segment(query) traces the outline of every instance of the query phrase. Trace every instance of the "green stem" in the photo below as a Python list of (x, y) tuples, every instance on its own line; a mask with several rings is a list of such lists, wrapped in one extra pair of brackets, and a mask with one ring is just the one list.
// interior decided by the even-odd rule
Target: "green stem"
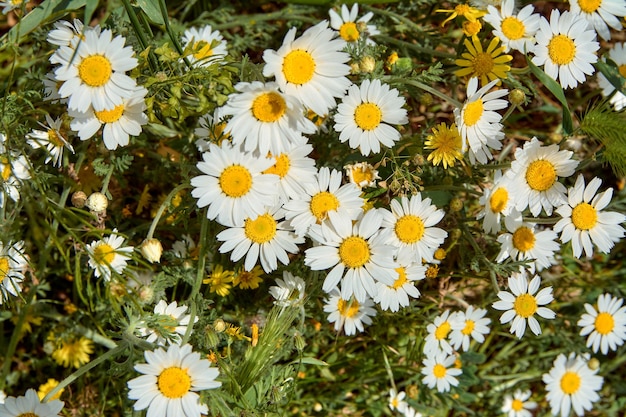
[(226, 23), (219, 24), (214, 26), (215, 29), (222, 31), (236, 27), (245, 27), (254, 25), (257, 22), (277, 20), (298, 20), (310, 23), (318, 23), (319, 20), (307, 15), (297, 14), (291, 14), (292, 11), (290, 7), (289, 7), (282, 10), (270, 13), (250, 15), (244, 17), (238, 16), (238, 20), (234, 20)]
[(166, 198), (160, 206), (152, 222), (146, 238), (147, 239), (151, 239), (153, 236), (156, 228), (165, 210), (169, 205), (173, 197), (177, 194), (182, 190), (191, 186), (185, 183), (180, 185), (175, 188), (168, 194)]
[(390, 84), (404, 84), (409, 85), (430, 93), (450, 103), (459, 109), (462, 108), (462, 103), (448, 96), (434, 88), (417, 81), (409, 79), (395, 78), (390, 78), (386, 80)]
[(442, 58), (447, 59), (451, 59), (455, 58), (455, 55), (431, 49), (432, 48), (425, 48), (415, 44), (402, 41), (389, 36), (383, 35), (376, 35), (376, 40), (381, 42), (381, 44), (394, 44), (401, 48), (402, 47), (412, 50), (418, 53), (422, 53), (434, 57)]
[[(139, 41), (142, 50), (146, 50), (149, 45), (149, 41), (144, 32), (144, 28), (147, 26), (142, 25), (136, 13), (129, 0), (122, 0), (124, 7), (135, 32)], [(158, 62), (152, 51), (149, 51), (148, 56), (148, 62), (153, 72), (155, 72), (159, 69)]]
[(183, 48), (182, 48), (177, 35), (174, 32), (169, 22), (169, 17), (167, 12), (167, 8), (165, 0), (159, 0), (159, 5), (161, 13), (165, 26), (167, 32), (178, 54), (182, 56), (185, 63), (188, 68), (191, 68), (192, 66), (188, 58), (183, 56), (183, 52)]
[(113, 164), (112, 163), (109, 165), (109, 169), (104, 179), (101, 191), (102, 194), (108, 197), (108, 186), (113, 172), (115, 168)]

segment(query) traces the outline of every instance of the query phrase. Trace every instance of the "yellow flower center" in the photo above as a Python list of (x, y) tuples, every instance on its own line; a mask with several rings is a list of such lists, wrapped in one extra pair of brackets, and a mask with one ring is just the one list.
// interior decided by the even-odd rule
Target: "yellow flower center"
[(186, 370), (173, 366), (162, 371), (157, 378), (157, 385), (160, 392), (166, 397), (170, 399), (180, 398), (189, 392), (191, 385), (191, 379)]
[(462, 27), (463, 27), (463, 31), (466, 36), (470, 37), (474, 36), (478, 34), (482, 28), (482, 25), (480, 21), (476, 20), (474, 21), (464, 21)]
[(596, 225), (598, 217), (596, 209), (588, 203), (583, 203), (578, 204), (577, 206), (573, 208), (571, 218), (574, 225), (577, 229), (582, 230), (587, 230), (591, 229)]
[(95, 115), (101, 123), (113, 123), (119, 120), (122, 116), (125, 108), (123, 104), (121, 104), (110, 110), (94, 111)]
[(27, 413), (23, 413), (16, 416), (18, 417), (39, 417), (39, 415), (34, 413), (28, 412)]
[(276, 163), (271, 167), (262, 172), (265, 174), (273, 174), (278, 175), (281, 179), (285, 177), (289, 171), (290, 167), (290, 161), (289, 156), (283, 153), (275, 157)]
[(515, 17), (510, 16), (503, 19), (501, 26), (502, 33), (510, 40), (517, 40), (523, 37), (525, 33), (525, 26), (522, 21)]
[(586, 13), (594, 13), (600, 6), (602, 2), (602, 0), (578, 0), (578, 3), (582, 11)]
[(277, 224), (275, 220), (271, 215), (266, 213), (266, 214), (259, 216), (254, 220), (248, 219), (245, 220), (244, 232), (246, 237), (255, 243), (265, 243), (273, 239), (276, 234)]
[(115, 249), (108, 244), (102, 243), (95, 248), (93, 253), (93, 257), (96, 263), (103, 265), (110, 265), (115, 258)]
[(306, 51), (300, 49), (296, 49), (288, 53), (283, 60), (282, 70), (287, 82), (300, 85), (307, 83), (312, 79), (316, 68), (316, 64), (311, 54)]
[(350, 301), (346, 301), (340, 298), (337, 305), (340, 313), (343, 317), (351, 318), (358, 314), (359, 308), (359, 304), (357, 300), (353, 299)]
[(219, 178), (219, 184), (222, 191), (228, 196), (234, 198), (238, 198), (243, 196), (249, 192), (252, 187), (252, 176), (248, 169), (240, 165), (231, 165), (223, 170)]
[(268, 92), (260, 95), (254, 99), (252, 106), (252, 112), (255, 118), (261, 122), (270, 123), (275, 122), (281, 118), (285, 114), (286, 108), (286, 102), (280, 94), (275, 92)]
[(537, 308), (537, 303), (535, 297), (529, 294), (525, 293), (517, 296), (513, 307), (516, 313), (523, 318), (527, 318), (531, 316), (536, 312)]
[(326, 218), (328, 211), (335, 210), (339, 207), (339, 200), (332, 193), (324, 191), (325, 192), (320, 192), (313, 196), (310, 203), (310, 209), (313, 214), (316, 218), (319, 223)]
[(396, 235), (400, 241), (406, 244), (415, 243), (422, 239), (425, 231), (425, 227), (421, 218), (417, 216), (409, 214), (402, 217), (397, 220), (394, 230)]
[(511, 404), (511, 407), (513, 411), (517, 411), (518, 412), (523, 410), (523, 403), (522, 401), (518, 399), (514, 399)]
[(489, 201), (492, 212), (497, 213), (501, 213), (505, 208), (509, 198), (508, 192), (506, 188), (500, 187), (494, 192), (492, 194)]
[(370, 258), (370, 250), (368, 242), (358, 236), (352, 236), (345, 239), (339, 246), (339, 255), (341, 262), (349, 268), (360, 268), (368, 262)]
[(472, 320), (469, 319), (465, 321), (465, 326), (462, 330), (462, 334), (465, 335), (471, 335), (475, 327), (475, 322)]
[(357, 168), (350, 171), (354, 184), (360, 184), (364, 183), (369, 184), (373, 181), (374, 177), (373, 172), (368, 168)]
[(576, 373), (571, 371), (567, 371), (562, 377), (560, 382), (560, 386), (562, 390), (566, 395), (570, 395), (575, 393), (578, 391), (581, 384), (581, 380), (580, 376)]
[(1, 175), (3, 181), (7, 181), (11, 175), (12, 173), (11, 165), (7, 158), (5, 157), (0, 157), (0, 163), (4, 165)]
[(485, 52), (480, 52), (473, 58), (472, 63), (474, 70), (476, 76), (484, 76), (490, 73), (494, 67), (494, 63), (493, 59), (489, 53)]
[(576, 47), (574, 41), (567, 36), (561, 34), (553, 37), (548, 44), (548, 55), (553, 62), (558, 65), (566, 65), (573, 61), (576, 54)]
[(436, 378), (440, 379), (445, 377), (447, 371), (446, 367), (440, 364), (436, 364), (433, 368), (433, 374)]
[(536, 160), (529, 164), (528, 169), (527, 167), (525, 178), (530, 188), (537, 191), (545, 191), (551, 188), (557, 177), (555, 167), (551, 162), (544, 160)]
[(618, 66), (618, 70), (621, 76), (626, 78), (626, 64), (625, 64)]
[(523, 226), (514, 231), (512, 239), (514, 247), (521, 252), (525, 252), (531, 249), (535, 246), (535, 242), (536, 238), (532, 230), (527, 227)]
[(0, 281), (1, 283), (8, 274), (10, 269), (9, 266), (9, 261), (8, 257), (4, 256), (0, 258)]
[(445, 321), (440, 325), (436, 328), (434, 335), (437, 340), (441, 340), (445, 339), (451, 330), (451, 326), (449, 322)]
[(483, 101), (479, 99), (467, 104), (466, 105), (463, 112), (463, 121), (466, 126), (472, 126), (476, 124), (480, 119), (483, 113)]
[(358, 127), (362, 129), (367, 131), (372, 130), (379, 126), (381, 122), (382, 118), (382, 113), (380, 109), (376, 104), (372, 103), (363, 103), (358, 105), (354, 113), (354, 119)]
[(400, 288), (405, 284), (408, 282), (408, 281), (406, 273), (406, 269), (404, 267), (400, 267), (395, 269), (398, 273), (398, 277), (394, 282), (392, 286), (395, 290), (399, 289)]
[(594, 323), (596, 331), (602, 335), (606, 335), (612, 332), (615, 324), (614, 319), (612, 315), (606, 312), (603, 312), (598, 314)]
[(454, 11), (460, 16), (464, 16), (469, 13), (471, 12), (471, 7), (466, 4), (461, 4), (463, 5), (459, 5), (455, 6)]
[(197, 52), (193, 52), (193, 57), (197, 60), (202, 60), (210, 57), (213, 55), (213, 51), (211, 47), (211, 44), (203, 40), (195, 42), (192, 49)]
[(341, 38), (348, 42), (353, 42), (359, 39), (360, 34), (355, 23), (353, 22), (346, 22), (340, 27), (339, 32)]
[(48, 141), (54, 145), (56, 147), (63, 147), (64, 145), (57, 131), (53, 129), (49, 129), (47, 132), (48, 137)]
[(112, 74), (112, 66), (109, 59), (101, 55), (92, 55), (83, 59), (78, 66), (78, 74), (80, 79), (87, 85), (91, 87), (99, 87), (105, 85), (109, 80)]

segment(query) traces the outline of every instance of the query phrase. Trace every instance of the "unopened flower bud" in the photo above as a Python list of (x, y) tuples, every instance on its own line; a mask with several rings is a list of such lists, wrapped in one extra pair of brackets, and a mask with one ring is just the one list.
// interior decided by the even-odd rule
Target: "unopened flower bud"
[(224, 331), (226, 328), (226, 323), (221, 319), (216, 319), (214, 323), (213, 322), (213, 326), (216, 332), (220, 333)]
[(154, 238), (145, 239), (140, 246), (140, 250), (145, 259), (152, 263), (159, 263), (163, 250), (162, 244), (159, 240)]
[(87, 195), (82, 191), (78, 191), (72, 194), (71, 201), (73, 206), (80, 209), (84, 207), (86, 203), (87, 199)]
[(376, 66), (376, 62), (374, 58), (370, 56), (364, 56), (361, 60), (359, 64), (360, 71), (363, 73), (370, 73), (374, 71)]
[(454, 198), (450, 200), (450, 210), (453, 212), (458, 212), (462, 210), (463, 208), (463, 202), (461, 199), (457, 198)]
[(588, 365), (589, 369), (593, 370), (597, 370), (599, 368), (600, 364), (599, 360), (596, 358), (592, 358), (588, 361)]
[(98, 213), (104, 211), (108, 206), (108, 201), (107, 197), (103, 194), (99, 192), (93, 192), (88, 198), (85, 205), (92, 211)]
[(525, 101), (525, 97), (526, 99), (525, 93), (521, 90), (519, 89), (515, 89), (510, 92), (508, 97), (511, 104), (515, 106), (519, 106), (523, 104)]
[(145, 303), (149, 303), (153, 300), (154, 294), (154, 290), (150, 287), (146, 285), (140, 288), (138, 292), (138, 296), (141, 302)]

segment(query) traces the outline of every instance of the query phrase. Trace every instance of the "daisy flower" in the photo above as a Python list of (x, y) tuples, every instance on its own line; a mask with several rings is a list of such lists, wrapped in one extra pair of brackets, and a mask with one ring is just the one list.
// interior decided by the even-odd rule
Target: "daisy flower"
[(197, 164), (198, 169), (205, 174), (191, 178), (192, 196), (198, 199), (197, 205), (201, 208), (208, 206), (206, 217), (211, 220), (216, 219), (221, 224), (227, 226), (235, 226), (241, 224), (247, 218), (264, 214), (267, 206), (273, 206), (277, 201), (276, 187), (279, 180), (277, 175), (262, 173), (273, 165), (273, 161), (264, 157), (255, 157), (234, 147), (226, 141), (222, 141), (221, 147), (211, 143), (209, 150), (203, 154), (203, 160)]
[(571, 241), (574, 256), (580, 259), (583, 249), (587, 257), (593, 256), (593, 245), (595, 245), (601, 253), (609, 253), (615, 243), (625, 236), (625, 230), (620, 224), (626, 221), (626, 217), (623, 213), (602, 211), (610, 203), (613, 192), (612, 187), (601, 193), (596, 194), (601, 184), (601, 180), (596, 177), (586, 186), (584, 178), (581, 173), (577, 179), (574, 187), (569, 188), (567, 202), (555, 210), (562, 218), (554, 226), (554, 231), (561, 234), (560, 240), (564, 243)]
[(210, 24), (200, 28), (191, 28), (184, 31), (182, 39), (184, 43), (184, 49), (190, 49), (191, 54), (187, 58), (193, 66), (204, 67), (220, 61), (227, 55), (227, 44), (218, 30), (212, 31)]
[(39, 417), (58, 417), (60, 412), (64, 406), (64, 402), (57, 400), (52, 400), (45, 403), (42, 403), (34, 389), (28, 389), (24, 396), (14, 397), (10, 396), (6, 397), (3, 403), (0, 403), (0, 415), (4, 417), (22, 417), (26, 416)]
[(274, 160), (274, 165), (263, 172), (266, 174), (274, 174), (279, 177), (278, 188), (279, 200), (284, 203), (292, 199), (297, 199), (301, 196), (306, 193), (307, 186), (313, 186), (316, 181), (317, 169), (315, 166), (315, 160), (308, 156), (313, 150), (313, 146), (307, 143), (305, 137), (301, 136), (298, 140), (288, 144), (282, 152), (274, 155), (270, 155), (270, 158)]
[(66, 368), (71, 367), (78, 369), (79, 368), (90, 361), (89, 355), (94, 352), (93, 342), (89, 339), (82, 336), (78, 337), (74, 336), (70, 336), (66, 338), (54, 340), (56, 347), (51, 356), (56, 363)]
[(558, 9), (552, 9), (549, 22), (544, 16), (540, 20), (540, 27), (535, 36), (536, 43), (533, 49), (534, 56), (531, 61), (538, 66), (544, 66), (544, 70), (548, 76), (559, 81), (563, 88), (574, 88), (580, 83), (584, 83), (587, 75), (593, 74), (595, 70), (591, 64), (596, 63), (598, 58), (596, 54), (600, 46), (596, 39), (596, 34), (594, 30), (588, 28), (587, 20), (579, 14), (564, 10), (562, 16)]
[(11, 0), (7, 1), (0, 1), (0, 7), (2, 7), (2, 14), (6, 15), (10, 12), (16, 10), (21, 9), (23, 5), (24, 1), (25, 0)]
[(353, 85), (349, 88), (348, 93), (342, 100), (338, 107), (334, 127), (335, 131), (340, 132), (339, 138), (341, 142), (349, 141), (349, 146), (353, 149), (359, 148), (364, 157), (372, 153), (379, 153), (381, 144), (391, 148), (399, 139), (401, 135), (392, 125), (404, 124), (408, 123), (407, 111), (401, 107), (405, 104), (404, 98), (400, 96), (397, 89), (391, 89), (387, 84), (382, 84), (377, 78), (372, 81), (367, 79), (362, 82), (361, 86)]
[(212, 269), (212, 271), (206, 279), (202, 279), (204, 284), (210, 284), (210, 293), (216, 293), (223, 297), (227, 296), (230, 292), (234, 278), (234, 271), (228, 270), (224, 270), (223, 265), (215, 264)]
[(621, 0), (569, 0), (571, 13), (580, 14), (597, 33), (600, 37), (606, 41), (611, 39), (610, 27), (618, 31), (622, 30), (623, 28), (619, 18), (626, 16), (626, 4)]
[[(48, 378), (47, 382), (40, 385), (37, 392), (38, 398), (42, 400), (55, 388), (59, 385), (59, 381), (53, 378)], [(55, 395), (49, 398), (48, 400), (58, 400), (62, 394), (66, 390), (62, 388), (58, 391), (57, 391)]]
[(347, 42), (355, 42), (360, 39), (363, 32), (367, 33), (367, 43), (371, 45), (375, 43), (369, 38), (380, 33), (375, 26), (368, 23), (373, 16), (373, 12), (369, 12), (357, 19), (359, 8), (358, 3), (353, 3), (351, 10), (343, 3), (341, 7), (341, 15), (333, 9), (329, 9), (330, 27), (338, 31), (340, 37)]
[(392, 411), (396, 410), (401, 413), (404, 413), (405, 409), (408, 407), (408, 403), (403, 399), (406, 397), (406, 393), (403, 391), (397, 392), (396, 388), (391, 388), (389, 392), (389, 407)]
[[(178, 305), (176, 300), (169, 304), (164, 300), (160, 300), (156, 305), (154, 309), (154, 316), (152, 320), (155, 324), (154, 327), (146, 325), (140, 326), (137, 330), (141, 337), (146, 337), (146, 341), (152, 343), (162, 346), (173, 343), (178, 344), (182, 341), (181, 337), (185, 334), (191, 318), (190, 314), (185, 314), (189, 308), (186, 305)], [(198, 320), (197, 315), (194, 319), (195, 324)], [(163, 332), (159, 330), (164, 328), (167, 332)]]
[(326, 167), (321, 167), (318, 172), (313, 183), (305, 185), (305, 193), (283, 205), (286, 218), (299, 236), (304, 236), (312, 224), (319, 224), (328, 219), (332, 220), (334, 217), (347, 218), (354, 221), (362, 211), (363, 201), (361, 197), (361, 191), (355, 184), (349, 183), (341, 185), (342, 176), (340, 171), (330, 169)]
[(269, 152), (276, 154), (283, 152), (288, 148), (289, 144), (299, 142), (303, 133), (308, 134), (316, 132), (316, 127), (314, 123), (305, 117), (303, 105), (295, 96), (284, 94), (279, 91), (279, 85), (275, 82), (262, 83), (258, 81), (251, 82), (241, 82), (235, 85), (236, 93), (231, 94), (220, 112), (225, 116), (233, 116), (226, 124), (225, 133), (232, 135), (232, 144), (237, 145), (242, 145), (244, 150), (248, 152), (258, 151), (261, 155), (265, 155)]
[(502, 40), (504, 52), (508, 52), (511, 49), (517, 50), (523, 53), (531, 51), (534, 44), (534, 36), (539, 28), (540, 15), (534, 12), (534, 5), (528, 4), (515, 14), (515, 0), (503, 0), (499, 11), (496, 7), (491, 5), (487, 6), (488, 14), (484, 16), (484, 20), (490, 24), (494, 29), (492, 34)]
[(256, 265), (250, 270), (245, 270), (245, 268), (238, 268), (234, 275), (233, 280), (233, 286), (242, 289), (254, 289), (259, 288), (259, 284), (263, 282), (263, 278), (264, 272), (260, 266)]
[(9, 242), (6, 246), (0, 240), (0, 305), (9, 298), (9, 294), (17, 297), (22, 290), (21, 285), (24, 279), (24, 274), (28, 266), (28, 260), (24, 253), (24, 241), (13, 243)]
[(314, 227), (320, 245), (309, 248), (305, 252), (305, 264), (313, 270), (324, 270), (332, 268), (325, 278), (322, 289), (328, 293), (341, 282), (341, 295), (344, 300), (348, 300), (351, 296), (355, 296), (356, 300), (362, 303), (368, 296), (375, 297), (377, 293), (377, 281), (392, 286), (398, 276), (397, 265), (393, 258), (393, 247), (386, 245), (379, 232), (383, 219), (378, 209), (372, 209), (367, 212), (354, 223), (349, 217), (337, 217), (326, 223)]
[(110, 281), (113, 271), (120, 275), (130, 259), (129, 255), (135, 249), (131, 246), (122, 247), (125, 241), (123, 237), (117, 234), (117, 229), (113, 229), (112, 234), (98, 241), (94, 241), (86, 247), (89, 257), (89, 266), (93, 269), (96, 277), (103, 276), (106, 281)]
[(437, 391), (441, 393), (450, 391), (451, 386), (457, 386), (459, 382), (456, 376), (462, 375), (462, 370), (452, 367), (456, 359), (454, 355), (449, 355), (444, 352), (438, 352), (435, 354), (427, 357), (423, 359), (423, 368), (420, 372), (424, 375), (422, 382), (430, 388), (437, 387)]
[(411, 264), (401, 265), (396, 269), (398, 276), (392, 285), (387, 285), (381, 282), (377, 283), (378, 289), (376, 296), (374, 297), (374, 301), (379, 304), (383, 310), (390, 310), (396, 313), (400, 307), (406, 307), (409, 305), (410, 297), (415, 298), (420, 298), (420, 291), (415, 287), (415, 282), (425, 278), (426, 267), (418, 263), (409, 263)]
[(355, 184), (358, 188), (376, 187), (376, 180), (381, 179), (373, 165), (366, 162), (357, 162), (359, 163), (345, 165), (346, 175), (351, 183)]
[(466, 3), (467, 4), (459, 4), (454, 7), (455, 8), (450, 10), (442, 9), (435, 10), (435, 12), (440, 13), (446, 13), (450, 15), (441, 23), (442, 27), (448, 22), (460, 16), (466, 19), (471, 22), (475, 21), (486, 14), (486, 12), (478, 9)]
[(3, 133), (0, 133), (0, 207), (4, 207), (5, 194), (9, 196), (15, 202), (19, 201), (20, 196), (19, 191), (23, 181), (30, 179), (30, 173), (28, 167), (28, 163), (25, 156), (6, 150), (5, 143), (7, 139)]
[(507, 310), (500, 316), (500, 322), (504, 324), (512, 321), (510, 332), (515, 334), (519, 340), (524, 335), (527, 321), (532, 332), (536, 335), (541, 334), (541, 328), (538, 322), (534, 316), (536, 314), (546, 319), (554, 319), (556, 315), (553, 311), (543, 306), (553, 301), (552, 287), (547, 287), (542, 289), (538, 292), (541, 283), (541, 279), (537, 274), (529, 283), (524, 273), (514, 273), (508, 279), (508, 287), (513, 292), (501, 291), (497, 293), (499, 301), (493, 303), (492, 308), (499, 310)]
[(533, 401), (528, 401), (531, 396), (531, 391), (522, 391), (518, 389), (513, 395), (505, 395), (504, 403), (501, 410), (502, 412), (507, 414), (507, 417), (532, 417), (533, 415), (532, 410), (537, 409), (537, 403)]
[(478, 220), (483, 218), (483, 230), (487, 233), (491, 233), (495, 234), (499, 232), (501, 228), (501, 220), (503, 216), (508, 216), (511, 212), (514, 206), (513, 192), (510, 186), (510, 182), (507, 177), (502, 175), (499, 169), (496, 173), (494, 183), (491, 188), (486, 187), (482, 196), (480, 197), (479, 202), (484, 208), (477, 215)]
[(461, 54), (462, 59), (456, 59), (455, 64), (462, 68), (453, 73), (460, 78), (466, 76), (479, 78), (483, 86), (494, 80), (499, 85), (502, 79), (506, 79), (511, 67), (507, 63), (513, 60), (513, 56), (505, 54), (505, 46), (500, 45), (500, 40), (497, 36), (491, 40), (484, 50), (480, 40), (477, 36), (472, 36), (471, 41), (465, 38), (464, 43), (467, 51)]
[(427, 325), (427, 329), (428, 335), (426, 336), (423, 350), (425, 355), (432, 356), (440, 352), (451, 354), (452, 352), (452, 347), (449, 342), (448, 338), (452, 329), (451, 324), (454, 321), (456, 313), (450, 314), (450, 310), (445, 310), (442, 314), (436, 317), (433, 322)]
[(325, 20), (306, 30), (300, 38), (295, 38), (297, 28), (293, 27), (289, 30), (284, 39), (283, 44), (277, 51), (266, 49), (263, 54), (265, 64), (262, 74), (266, 77), (274, 76), (282, 91), (288, 95), (298, 97), (304, 105), (319, 115), (326, 115), (331, 108), (336, 106), (335, 98), (343, 97), (351, 82), (346, 76), (350, 71), (350, 67), (345, 64), (350, 58), (348, 53), (342, 51), (347, 43), (343, 39), (335, 38), (335, 32), (327, 27), (329, 22)]
[(70, 125), (71, 129), (78, 132), (80, 139), (84, 141), (94, 136), (103, 125), (102, 138), (107, 149), (114, 150), (119, 146), (128, 146), (130, 136), (138, 136), (142, 131), (142, 125), (148, 124), (148, 119), (144, 112), (146, 110), (145, 97), (147, 90), (142, 87), (136, 87), (129, 98), (123, 98), (120, 104), (109, 110), (95, 111), (92, 106), (85, 112), (81, 112), (69, 109), (68, 113), (73, 119)]
[(276, 301), (274, 303), (281, 306), (293, 305), (303, 301), (305, 294), (305, 282), (301, 277), (295, 276), (291, 273), (287, 271), (283, 271), (283, 279), (277, 278), (276, 281), (276, 286), (270, 287), (269, 291)]
[(626, 337), (626, 307), (622, 307), (623, 299), (611, 296), (610, 294), (602, 294), (598, 297), (597, 304), (597, 310), (591, 305), (586, 302), (584, 306), (587, 313), (583, 314), (577, 325), (583, 328), (580, 333), (581, 336), (588, 336), (586, 346), (591, 348), (595, 354), (599, 348), (604, 355), (608, 354), (609, 349), (614, 351), (623, 344)]
[(404, 417), (423, 417), (422, 413), (421, 413), (417, 411), (413, 408), (411, 406), (407, 405), (403, 413)]
[(200, 152), (207, 152), (210, 148), (209, 143), (220, 143), (224, 140), (232, 140), (229, 134), (225, 132), (226, 126), (225, 116), (222, 107), (217, 107), (212, 114), (208, 113), (199, 118), (198, 126), (194, 131), (194, 135), (198, 137), (195, 143)]
[(382, 235), (387, 239), (387, 243), (397, 248), (397, 258), (420, 263), (424, 260), (431, 263), (435, 251), (444, 241), (447, 236), (447, 232), (440, 228), (434, 227), (445, 215), (444, 211), (431, 204), (431, 198), (422, 199), (421, 193), (417, 193), (409, 198), (405, 196), (392, 200), (390, 204), (391, 211), (381, 208), (384, 219)]
[[(607, 97), (610, 96), (610, 102), (614, 107), (616, 111), (619, 111), (626, 107), (626, 95), (625, 95), (619, 91), (615, 91), (615, 88), (602, 73), (598, 73), (597, 77), (598, 83), (602, 91), (603, 96)], [(617, 64), (619, 74), (626, 79), (626, 43), (616, 43), (608, 52), (609, 58)]]
[(127, 76), (125, 72), (131, 70), (137, 66), (137, 59), (133, 57), (134, 53), (131, 46), (124, 46), (126, 38), (119, 36), (112, 38), (112, 32), (107, 29), (99, 33), (95, 30), (85, 31), (84, 37), (75, 49), (69, 46), (63, 46), (58, 49), (58, 55), (61, 61), (55, 72), (56, 79), (65, 83), (59, 88), (59, 95), (63, 98), (68, 98), (68, 109), (86, 112), (91, 104), (95, 111), (110, 110), (123, 103), (123, 99), (129, 99), (135, 90), (136, 84), (134, 80)]
[(172, 251), (174, 255), (179, 258), (184, 259), (188, 257), (197, 257), (199, 249), (194, 241), (191, 236), (187, 234), (183, 234), (181, 240), (175, 241), (172, 245)]
[[(48, 33), (47, 40), (50, 43), (57, 46), (62, 46), (75, 47), (83, 35), (87, 31), (95, 31), (98, 36), (101, 32), (101, 29), (99, 25), (92, 26), (85, 26), (81, 20), (75, 18), (72, 22), (61, 20), (53, 23), (54, 28)], [(51, 62), (54, 64), (61, 63), (51, 58)]]
[(127, 383), (129, 389), (128, 398), (132, 400), (137, 400), (133, 406), (134, 410), (141, 410), (148, 409), (147, 414), (153, 417), (194, 417), (208, 413), (208, 407), (200, 402), (200, 397), (196, 392), (220, 387), (222, 383), (215, 380), (219, 374), (219, 370), (211, 366), (211, 361), (201, 358), (200, 352), (192, 352), (192, 346), (188, 344), (181, 346), (172, 343), (166, 352), (162, 347), (152, 351), (145, 351), (144, 355), (147, 363), (140, 363), (135, 365), (134, 369), (141, 374)]
[(290, 262), (288, 253), (294, 254), (299, 252), (297, 244), (304, 243), (304, 238), (293, 233), (287, 222), (281, 221), (283, 215), (278, 206), (262, 214), (249, 217), (242, 222), (219, 233), (216, 238), (219, 242), (224, 242), (219, 249), (220, 254), (232, 251), (230, 258), (234, 263), (245, 256), (244, 269), (249, 272), (256, 264), (259, 259), (266, 274), (278, 269), (277, 260), (286, 265)]
[(426, 159), (432, 162), (435, 167), (443, 163), (444, 169), (454, 166), (455, 162), (463, 160), (463, 142), (458, 129), (455, 123), (448, 127), (444, 122), (432, 128), (432, 134), (428, 135), (424, 144), (424, 149), (432, 150)]
[(462, 151), (465, 152), (469, 148), (470, 163), (474, 164), (476, 160), (484, 164), (493, 157), (489, 149), (501, 150), (502, 145), (501, 141), (504, 137), (502, 130), (503, 125), (499, 123), (502, 117), (496, 110), (500, 110), (506, 108), (508, 104), (506, 100), (500, 99), (508, 94), (507, 88), (487, 93), (498, 81), (494, 80), (478, 90), (478, 78), (471, 78), (468, 83), (467, 92), (467, 99), (461, 108), (454, 108), (455, 121), (463, 141)]
[(70, 143), (64, 138), (61, 132), (63, 122), (61, 118), (53, 119), (47, 114), (46, 115), (47, 125), (39, 122), (39, 125), (46, 130), (34, 130), (30, 133), (26, 135), (28, 144), (35, 149), (42, 147), (45, 147), (49, 155), (45, 160), (45, 164), (53, 160), (53, 166), (60, 167), (62, 163), (63, 149), (67, 148), (74, 154), (74, 150)]
[(585, 412), (593, 408), (592, 404), (600, 399), (598, 392), (602, 388), (603, 382), (603, 378), (597, 375), (598, 369), (592, 370), (588, 367), (586, 359), (571, 352), (567, 358), (564, 354), (560, 354), (554, 361), (553, 366), (549, 372), (543, 375), (542, 379), (546, 386), (547, 393), (546, 397), (550, 403), (552, 414), (557, 416), (560, 412), (561, 417), (566, 417), (570, 415), (571, 408), (573, 408), (577, 416), (583, 416)]
[(566, 188), (557, 179), (571, 176), (578, 165), (578, 161), (572, 160), (573, 151), (560, 150), (558, 145), (543, 146), (534, 136), (531, 141), (526, 143), (522, 149), (516, 149), (515, 158), (506, 174), (510, 181), (510, 186), (515, 192), (515, 206), (518, 211), (523, 212), (528, 206), (533, 216), (537, 217), (543, 208), (547, 215), (551, 215), (553, 209), (567, 202), (565, 196)]
[(353, 297), (343, 298), (339, 289), (336, 287), (329, 291), (329, 298), (325, 300), (324, 312), (330, 313), (327, 318), (330, 323), (334, 323), (334, 327), (335, 331), (340, 332), (342, 328), (347, 337), (363, 331), (364, 331), (364, 325), (370, 325), (372, 321), (371, 317), (376, 316), (376, 311), (373, 307), (373, 303), (371, 299), (365, 298), (360, 302)]
[(479, 343), (483, 343), (486, 335), (490, 333), (489, 325), (492, 321), (488, 318), (484, 318), (488, 311), (486, 309), (476, 308), (470, 304), (465, 312), (461, 311), (457, 312), (451, 319), (451, 332), (449, 338), (453, 349), (457, 350), (462, 347), (463, 351), (468, 351), (472, 339)]
[(535, 224), (528, 222), (524, 222), (521, 214), (514, 209), (505, 219), (505, 226), (509, 233), (500, 234), (496, 239), (501, 245), (500, 251), (495, 262), (500, 263), (509, 258), (515, 261), (519, 261), (530, 260), (529, 269), (531, 273), (542, 270), (551, 266), (554, 262), (554, 253), (560, 250), (560, 246), (555, 240), (558, 236), (552, 229), (536, 230)]

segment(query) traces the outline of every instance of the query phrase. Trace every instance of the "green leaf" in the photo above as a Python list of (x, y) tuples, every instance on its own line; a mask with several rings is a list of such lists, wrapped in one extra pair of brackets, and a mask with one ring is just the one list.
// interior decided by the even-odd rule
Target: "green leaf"
[(561, 85), (539, 68), (526, 56), (527, 64), (532, 72), (539, 80), (557, 99), (563, 105), (563, 130), (568, 135), (573, 132), (573, 125), (570, 111), (569, 110), (567, 101)]
[(137, 0), (136, 2), (139, 7), (146, 15), (150, 21), (154, 24), (159, 25), (163, 25), (165, 24), (158, 2), (151, 0)]
[(598, 71), (603, 74), (606, 78), (616, 90), (626, 95), (626, 81), (624, 77), (620, 74), (619, 69), (616, 63), (608, 58), (607, 62), (600, 60), (594, 64)]
[(22, 38), (30, 33), (37, 28), (61, 16), (85, 6), (87, 0), (46, 0), (34, 9), (23, 18), (18, 25), (14, 26), (8, 33), (1, 38), (2, 42), (7, 40), (11, 43), (16, 43)]
[(296, 360), (293, 361), (289, 364), (295, 364), (293, 365), (301, 364), (305, 364), (319, 366), (329, 366), (329, 364), (321, 360), (311, 357), (303, 357), (303, 358)]
[(99, 0), (87, 0), (86, 3), (85, 7), (85, 11), (84, 24), (87, 26), (91, 20), (94, 13), (98, 6), (99, 2)]

